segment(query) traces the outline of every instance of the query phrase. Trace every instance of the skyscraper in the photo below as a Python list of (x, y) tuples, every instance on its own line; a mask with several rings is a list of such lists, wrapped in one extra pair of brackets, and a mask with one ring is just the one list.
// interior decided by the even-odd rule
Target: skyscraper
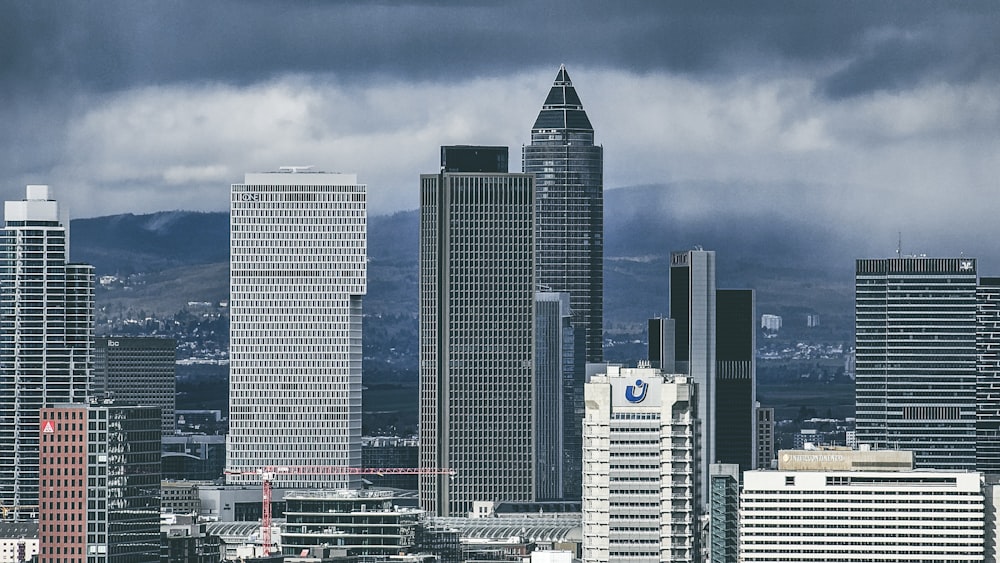
[(699, 250), (672, 252), (670, 261), (669, 286), (670, 317), (674, 322), (674, 348), (675, 368), (678, 373), (687, 373), (698, 388), (698, 407), (696, 411), (701, 421), (701, 438), (697, 454), (700, 489), (699, 502), (708, 502), (708, 487), (710, 482), (709, 467), (716, 459), (715, 405), (716, 401), (716, 309), (715, 251)]
[(28, 185), (24, 201), (6, 201), (4, 210), (5, 226), (0, 233), (0, 505), (13, 509), (7, 517), (22, 518), (36, 512), (38, 503), (40, 410), (48, 405), (86, 400), (93, 363), (94, 271), (92, 266), (68, 263), (69, 253), (68, 217), (61, 212), (47, 185)]
[(652, 368), (623, 368), (608, 365), (607, 372), (592, 376), (586, 384), (586, 415), (584, 420), (583, 523), (583, 560), (590, 562), (655, 562), (666, 561), (693, 562), (699, 560), (699, 509), (697, 501), (698, 474), (695, 455), (697, 435), (696, 387), (687, 377), (669, 375)]
[(602, 362), (603, 281), (603, 147), (594, 145), (594, 130), (565, 68), (561, 66), (551, 89), (531, 130), (531, 144), (523, 147), (523, 172), (536, 174), (536, 265), (537, 283), (548, 291), (569, 292), (575, 324), (585, 326), (587, 346), (586, 362)]
[(976, 337), (976, 260), (972, 258), (937, 258), (908, 257), (885, 259), (859, 259), (856, 263), (856, 428), (859, 443), (914, 451), (916, 467), (955, 470), (972, 470), (976, 464), (976, 397), (977, 375)]
[(981, 277), (976, 291), (977, 301), (977, 367), (976, 402), (977, 406), (976, 427), (976, 470), (985, 473), (1000, 474), (1000, 278), (992, 277)]
[(420, 506), (434, 515), (468, 515), (474, 501), (532, 501), (535, 496), (534, 332), (533, 327), (535, 285), (534, 257), (534, 177), (530, 174), (511, 174), (506, 171), (506, 147), (446, 147), (442, 152), (442, 170), (451, 170), (463, 152), (495, 152), (491, 167), (466, 172), (460, 169), (420, 176), (420, 467), (454, 469), (454, 477), (430, 475), (420, 477)]
[(537, 447), (536, 494), (539, 499), (580, 499), (582, 451), (583, 386), (585, 382), (585, 331), (576, 331), (572, 325), (568, 293), (537, 292), (535, 301), (536, 367), (535, 379), (536, 425), (535, 437)]
[(716, 361), (715, 404), (713, 410), (715, 417), (715, 456), (711, 462), (723, 464), (737, 464), (741, 472), (756, 468), (756, 432), (755, 341), (756, 330), (755, 319), (755, 295), (752, 289), (719, 289), (716, 293)]
[[(366, 292), (366, 191), (353, 174), (321, 173), (290, 166), (277, 173), (247, 173), (244, 183), (232, 185), (231, 225), (230, 431), (227, 444), (228, 467), (245, 472), (268, 466), (360, 466), (361, 433), (362, 297)], [(358, 477), (330, 474), (290, 474), (278, 475), (273, 486), (295, 488), (352, 486)], [(259, 483), (255, 475), (229, 475), (230, 483)]]
[(162, 430), (164, 436), (173, 436), (175, 425), (176, 386), (175, 382), (176, 340), (166, 338), (137, 337), (105, 337), (96, 340), (93, 395), (111, 398), (118, 402), (157, 406), (161, 408)]
[(44, 563), (142, 563), (158, 561), (160, 552), (160, 460), (161, 416), (158, 406), (121, 406), (110, 399), (78, 404), (65, 404), (43, 409), (39, 431), (41, 447), (40, 561)]

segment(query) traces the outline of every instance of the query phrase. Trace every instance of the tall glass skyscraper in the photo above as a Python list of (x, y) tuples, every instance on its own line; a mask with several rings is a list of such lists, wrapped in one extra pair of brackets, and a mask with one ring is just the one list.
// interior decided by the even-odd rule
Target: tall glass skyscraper
[(467, 516), (476, 501), (535, 501), (534, 312), (535, 307), (534, 232), (534, 177), (529, 174), (511, 174), (506, 171), (507, 147), (446, 147), (442, 152), (442, 173), (420, 176), (420, 467), (454, 469), (457, 475), (424, 475), (420, 476), (420, 508), (439, 516)]
[(561, 67), (531, 131), (531, 144), (523, 147), (523, 172), (536, 175), (536, 264), (537, 282), (543, 291), (569, 292), (574, 324), (586, 328), (586, 362), (602, 362), (603, 284), (603, 147), (594, 145), (594, 131), (565, 67)]
[(974, 470), (976, 463), (976, 390), (977, 380), (976, 319), (976, 260), (972, 258), (942, 258), (902, 257), (887, 259), (861, 259), (856, 262), (856, 423), (858, 442), (876, 446), (913, 450), (917, 468), (951, 470)]
[(0, 505), (13, 508), (7, 518), (31, 517), (37, 510), (39, 491), (39, 443), (40, 409), (59, 403), (86, 401), (93, 363), (94, 289), (94, 270), (92, 266), (68, 263), (69, 251), (68, 216), (63, 216), (48, 187), (43, 185), (28, 185), (24, 201), (6, 201), (4, 210), (5, 226), (0, 232)]
[[(290, 466), (291, 472), (277, 474), (273, 486), (296, 488), (357, 486), (357, 475), (295, 473), (295, 466), (361, 466), (362, 297), (366, 292), (366, 191), (354, 175), (313, 172), (292, 167), (276, 173), (246, 174), (245, 183), (231, 186), (231, 218), (230, 431), (227, 443), (228, 467), (245, 472), (267, 466)], [(229, 475), (230, 483), (260, 483), (257, 475)]]
[(1000, 277), (981, 277), (977, 289), (977, 404), (976, 441), (977, 457), (976, 470), (985, 473), (1000, 474)]

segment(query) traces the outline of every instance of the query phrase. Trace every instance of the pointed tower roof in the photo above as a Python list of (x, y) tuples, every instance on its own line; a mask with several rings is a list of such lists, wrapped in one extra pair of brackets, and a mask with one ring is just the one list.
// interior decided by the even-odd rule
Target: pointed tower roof
[(573, 129), (594, 131), (564, 65), (561, 65), (552, 87), (532, 128), (533, 130), (546, 129)]

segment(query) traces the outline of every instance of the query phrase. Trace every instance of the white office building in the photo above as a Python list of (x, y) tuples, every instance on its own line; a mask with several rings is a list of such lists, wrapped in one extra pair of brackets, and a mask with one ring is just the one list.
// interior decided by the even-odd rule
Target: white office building
[[(231, 230), (230, 431), (227, 444), (227, 466), (242, 472), (270, 466), (289, 466), (293, 470), (281, 473), (274, 481), (274, 487), (298, 488), (321, 487), (330, 488), (351, 487), (358, 477), (341, 474), (320, 474), (308, 466), (361, 466), (362, 297), (366, 292), (366, 191), (353, 174), (320, 173), (291, 167), (276, 173), (247, 173), (244, 183), (231, 186)], [(257, 475), (228, 475), (230, 484), (260, 483)]]
[(628, 562), (695, 561), (698, 555), (697, 450), (697, 399), (695, 386), (688, 377), (668, 375), (649, 367), (631, 368), (608, 366), (607, 373), (592, 376), (585, 387), (583, 506), (583, 555), (586, 562)]
[(952, 562), (984, 560), (984, 496), (981, 491), (981, 476), (978, 472), (912, 471), (912, 451), (854, 451), (843, 449), (781, 451), (778, 457), (779, 471), (745, 471), (740, 503), (740, 560), (746, 563), (763, 562)]

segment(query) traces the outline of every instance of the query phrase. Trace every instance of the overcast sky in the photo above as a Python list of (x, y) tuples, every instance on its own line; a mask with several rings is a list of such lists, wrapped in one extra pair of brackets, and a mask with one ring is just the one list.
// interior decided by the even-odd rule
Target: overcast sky
[[(535, 0), (496, 2), (172, 1), (28, 2), (0, 0), (0, 176), (4, 199), (20, 199), (27, 183), (48, 183), (76, 217), (174, 209), (227, 211), (229, 187), (248, 171), (272, 170), (282, 165), (313, 165), (322, 170), (355, 173), (368, 187), (370, 212), (379, 214), (417, 207), (418, 174), (436, 171), (441, 144), (499, 144), (511, 146), (511, 171), (520, 170), (520, 150), (561, 62), (565, 63), (605, 150), (605, 188), (645, 184), (690, 184), (692, 192), (671, 213), (703, 213), (717, 207), (749, 213), (816, 214), (817, 221), (860, 229), (877, 223), (874, 234), (960, 229), (980, 238), (990, 233), (1000, 210), (1000, 1), (952, 1), (559, 2)], [(732, 198), (699, 198), (698, 185), (728, 185)]]

